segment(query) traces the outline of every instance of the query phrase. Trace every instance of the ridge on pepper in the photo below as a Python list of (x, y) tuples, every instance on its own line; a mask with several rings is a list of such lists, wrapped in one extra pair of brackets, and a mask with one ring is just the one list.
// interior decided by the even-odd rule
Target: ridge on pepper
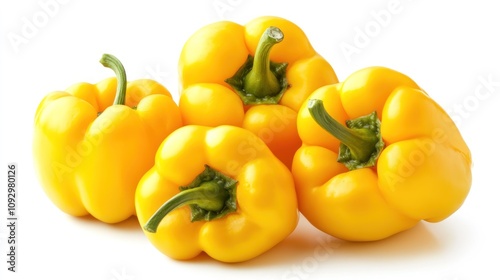
[[(158, 150), (154, 167), (145, 174), (139, 183), (136, 194), (137, 217), (148, 239), (160, 252), (174, 259), (186, 260), (191, 259), (204, 252), (216, 260), (224, 262), (242, 262), (258, 256), (269, 250), (290, 235), (297, 226), (298, 219), (297, 198), (291, 172), (282, 162), (278, 160), (261, 139), (249, 131), (239, 127), (224, 125), (213, 128), (195, 125), (187, 125), (175, 131), (167, 137)], [(243, 143), (247, 143), (252, 153), (243, 154), (237, 149)]]
[(33, 148), (35, 167), (42, 187), (49, 198), (62, 211), (74, 216), (91, 215), (101, 221), (108, 223), (116, 223), (135, 215), (134, 195), (137, 184), (144, 173), (153, 166), (155, 152), (165, 137), (182, 125), (180, 112), (169, 91), (155, 80), (145, 79), (127, 82), (125, 70), (119, 59), (106, 53), (100, 62), (115, 71), (117, 77), (103, 80), (97, 84), (79, 83), (72, 86), (65, 91), (59, 91), (48, 94), (40, 103), (35, 114)]
[(312, 91), (322, 86), (338, 82), (334, 71), (330, 64), (315, 51), (303, 30), (290, 21), (279, 17), (265, 16), (255, 19), (243, 25), (228, 21), (215, 22), (199, 29), (186, 42), (182, 50), (179, 61), (179, 74), (182, 91), (180, 96), (179, 105), (184, 123), (209, 126), (230, 125), (242, 127), (251, 131), (264, 141), (275, 155), (290, 168), (294, 153), (301, 145), (296, 126), (297, 111)]
[(409, 77), (391, 69), (383, 67), (369, 67), (353, 73), (343, 82), (322, 87), (311, 94), (309, 102), (304, 103), (299, 113), (297, 126), (303, 145), (295, 154), (292, 170), (295, 179), (300, 211), (315, 227), (337, 238), (354, 241), (369, 241), (382, 239), (415, 226), (419, 221), (438, 222), (445, 219), (461, 207), (467, 196), (471, 186), (471, 154), (458, 129), (446, 112), (433, 100)]

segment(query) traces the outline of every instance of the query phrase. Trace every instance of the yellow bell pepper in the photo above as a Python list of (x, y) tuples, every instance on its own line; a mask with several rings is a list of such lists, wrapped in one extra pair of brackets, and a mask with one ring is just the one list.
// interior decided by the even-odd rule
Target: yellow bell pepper
[(204, 126), (188, 125), (175, 131), (167, 137), (158, 150), (154, 167), (144, 175), (137, 188), (136, 197), (137, 217), (147, 237), (158, 250), (171, 258), (183, 260), (194, 258), (203, 251), (213, 258), (223, 262), (239, 262), (251, 259), (265, 252), (283, 240), (295, 229), (298, 219), (298, 211), (293, 178), (288, 168), (274, 156), (262, 140), (247, 130), (233, 126), (220, 126), (213, 128)]
[(109, 223), (120, 222), (135, 214), (134, 194), (137, 184), (143, 174), (153, 166), (155, 152), (165, 137), (182, 124), (179, 109), (166, 88), (152, 80), (137, 80), (127, 84), (125, 71), (122, 65), (114, 56), (104, 55), (100, 63), (116, 71), (117, 78), (108, 78), (96, 84), (82, 83), (76, 84), (65, 91), (51, 92), (41, 102), (35, 114), (33, 148), (35, 165), (43, 189), (55, 205), (63, 211), (73, 216), (82, 216), (90, 214), (101, 221)]
[(353, 73), (344, 82), (323, 87), (311, 94), (309, 102), (305, 103), (299, 112), (298, 121), (298, 131), (304, 143), (295, 155), (292, 171), (296, 184), (300, 212), (317, 228), (337, 238), (355, 241), (379, 240), (410, 228), (422, 220), (437, 222), (446, 218), (459, 209), (468, 194), (471, 184), (471, 154), (459, 131), (446, 112), (408, 77), (391, 69), (380, 67), (370, 67)]
[(209, 126), (232, 125), (245, 128), (255, 133), (266, 143), (277, 157), (290, 167), (295, 151), (302, 145), (296, 129), (297, 111), (310, 93), (321, 86), (338, 82), (334, 71), (328, 62), (316, 53), (305, 34), (297, 25), (283, 18), (267, 16), (256, 18), (243, 26), (233, 22), (223, 21), (208, 25), (195, 32), (187, 41), (182, 50), (179, 62), (179, 70), (182, 89), (179, 105), (184, 123)]

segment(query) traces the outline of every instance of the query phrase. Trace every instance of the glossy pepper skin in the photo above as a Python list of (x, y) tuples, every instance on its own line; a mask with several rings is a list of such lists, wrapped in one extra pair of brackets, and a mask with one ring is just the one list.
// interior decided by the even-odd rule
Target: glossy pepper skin
[(263, 141), (247, 130), (232, 126), (221, 126), (214, 128), (204, 126), (188, 125), (177, 130), (167, 137), (158, 150), (154, 167), (145, 174), (137, 187), (136, 198), (137, 217), (147, 237), (158, 250), (172, 258), (182, 260), (194, 258), (203, 251), (213, 258), (223, 262), (239, 262), (251, 259), (267, 251), (287, 237), (296, 227), (298, 219), (298, 211), (293, 178), (288, 168), (273, 155)]
[(43, 189), (55, 205), (63, 211), (73, 216), (84, 216), (89, 214), (106, 223), (114, 223), (122, 221), (135, 214), (134, 194), (137, 184), (143, 174), (153, 166), (155, 153), (164, 138), (182, 124), (179, 110), (166, 88), (152, 80), (138, 80), (127, 83), (124, 68), (117, 59), (105, 54), (100, 62), (116, 71), (118, 78), (108, 78), (96, 84), (82, 83), (75, 84), (66, 90), (50, 93), (40, 103), (35, 114), (33, 148), (35, 166)]
[[(292, 170), (295, 179), (300, 212), (317, 228), (337, 238), (354, 241), (368, 241), (382, 239), (412, 227), (420, 221), (438, 222), (448, 217), (462, 205), (471, 187), (471, 154), (459, 131), (446, 112), (408, 77), (396, 71), (381, 67), (371, 67), (355, 72), (342, 83), (323, 87), (315, 91), (301, 109), (298, 118), (298, 129), (304, 144), (296, 153)], [(332, 119), (337, 121), (347, 135), (356, 135), (352, 138), (337, 139), (339, 129), (330, 134), (325, 128), (334, 126)], [(366, 122), (359, 127), (355, 123), (361, 119)], [(371, 117), (369, 121), (362, 116)]]
[(295, 151), (302, 145), (296, 127), (297, 111), (310, 93), (321, 86), (338, 82), (334, 71), (328, 62), (315, 51), (305, 34), (297, 25), (283, 18), (267, 16), (257, 18), (243, 25), (227, 21), (217, 22), (206, 26), (197, 31), (187, 40), (180, 55), (179, 70), (182, 91), (179, 103), (183, 120), (187, 124), (212, 126), (223, 125), (233, 125), (245, 128), (257, 134), (270, 148), (276, 156), (290, 168)]

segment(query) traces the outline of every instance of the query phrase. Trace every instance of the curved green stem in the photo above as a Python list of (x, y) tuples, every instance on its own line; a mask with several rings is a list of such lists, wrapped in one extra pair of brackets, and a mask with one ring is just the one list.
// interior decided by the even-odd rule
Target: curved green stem
[(102, 65), (111, 69), (115, 72), (117, 80), (117, 88), (115, 97), (113, 105), (124, 105), (126, 97), (126, 88), (127, 84), (126, 73), (124, 68), (122, 64), (115, 56), (108, 54), (103, 54), (103, 55), (100, 61)]
[(257, 97), (272, 96), (277, 94), (281, 91), (281, 87), (277, 77), (271, 70), (270, 65), (270, 52), (273, 46), (283, 40), (284, 35), (280, 29), (276, 27), (268, 27), (262, 35), (258, 44), (254, 58), (253, 67), (244, 79), (244, 89), (246, 93)]
[(204, 219), (208, 221), (216, 218), (220, 218), (231, 212), (236, 211), (236, 192), (235, 194), (236, 181), (214, 170), (210, 167), (206, 166), (204, 171), (197, 176), (189, 186), (185, 187), (181, 187), (181, 192), (172, 197), (159, 208), (150, 218), (147, 222), (144, 227), (146, 231), (154, 233), (165, 216), (172, 211), (180, 207), (187, 205), (191, 206), (191, 221), (195, 221)]
[(322, 101), (317, 99), (311, 99), (308, 103), (308, 110), (315, 121), (324, 129), (339, 140), (342, 143), (340, 148), (338, 161), (343, 163), (351, 170), (374, 165), (384, 146), (380, 133), (380, 122), (377, 117), (375, 112), (369, 115), (354, 119), (346, 122), (347, 127), (344, 126), (329, 115), (326, 111)]
[(264, 31), (257, 46), (256, 52), (254, 57), (250, 56), (232, 77), (225, 80), (236, 92), (241, 98), (245, 105), (252, 104), (277, 104), (280, 100), (284, 92), (288, 87), (288, 83), (286, 79), (286, 72), (287, 62), (275, 63), (270, 60), (270, 54), (272, 47), (284, 39), (284, 34), (279, 28), (271, 26)]
[(199, 187), (183, 191), (174, 196), (159, 208), (146, 224), (144, 228), (150, 232), (156, 232), (158, 225), (165, 216), (172, 211), (182, 206), (195, 204), (199, 207), (208, 211), (220, 211), (224, 206), (225, 201), (229, 195), (227, 192), (223, 191), (223, 187), (219, 186), (216, 182), (206, 182), (199, 186)]

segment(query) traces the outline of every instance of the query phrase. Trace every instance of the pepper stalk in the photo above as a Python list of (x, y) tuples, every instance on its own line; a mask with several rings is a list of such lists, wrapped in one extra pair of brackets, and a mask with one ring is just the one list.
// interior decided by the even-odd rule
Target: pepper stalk
[(339, 153), (337, 161), (342, 163), (350, 170), (373, 166), (376, 164), (376, 161), (382, 151), (385, 144), (382, 139), (380, 131), (380, 122), (375, 111), (368, 115), (346, 121), (346, 127), (341, 124), (333, 118), (327, 113), (322, 100), (316, 99), (312, 99), (308, 101), (308, 110), (315, 121), (325, 130), (335, 137), (340, 140), (341, 144), (339, 149)]
[(113, 105), (125, 105), (126, 95), (126, 90), (127, 82), (126, 73), (123, 65), (115, 56), (108, 54), (103, 54), (102, 59), (101, 57), (100, 63), (104, 66), (111, 69), (115, 72), (117, 80), (117, 88), (115, 97)]
[(160, 223), (165, 216), (172, 211), (182, 206), (189, 205), (191, 210), (191, 222), (203, 220), (208, 221), (215, 219), (221, 218), (230, 213), (235, 212), (237, 208), (236, 195), (236, 189), (237, 181), (213, 169), (209, 166), (205, 164), (205, 170), (196, 177), (188, 186), (180, 187), (181, 192), (172, 197), (159, 208), (150, 218), (145, 225), (144, 229), (149, 232), (155, 233)]
[(234, 76), (225, 80), (236, 92), (240, 97), (245, 105), (254, 104), (277, 104), (288, 87), (289, 86), (286, 77), (286, 68), (289, 63), (275, 63), (270, 60), (270, 54), (272, 47), (284, 39), (284, 33), (277, 27), (271, 26), (265, 30), (261, 37), (256, 50), (255, 57), (249, 55), (246, 61), (239, 69)]

